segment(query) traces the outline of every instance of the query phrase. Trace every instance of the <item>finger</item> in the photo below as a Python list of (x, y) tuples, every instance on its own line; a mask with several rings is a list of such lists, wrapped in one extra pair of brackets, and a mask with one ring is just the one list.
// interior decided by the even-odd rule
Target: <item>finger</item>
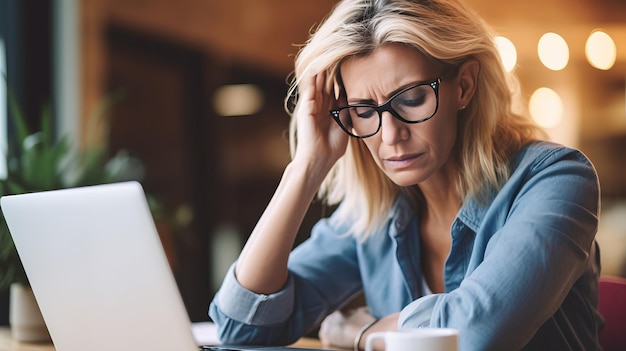
[(315, 112), (319, 114), (322, 114), (329, 110), (330, 102), (331, 101), (326, 84), (326, 76), (323, 71), (315, 76), (315, 83), (314, 87), (315, 93), (315, 98), (317, 103), (316, 106), (317, 108)]
[(318, 96), (316, 97), (322, 100), (319, 101), (324, 101), (323, 98), (328, 95), (327, 94), (327, 90), (325, 85), (326, 79), (326, 75), (322, 72), (315, 75), (315, 91)]
[(298, 85), (300, 97), (301, 100), (314, 100), (316, 97), (316, 91), (317, 93), (316, 85), (319, 74), (306, 74), (302, 76)]

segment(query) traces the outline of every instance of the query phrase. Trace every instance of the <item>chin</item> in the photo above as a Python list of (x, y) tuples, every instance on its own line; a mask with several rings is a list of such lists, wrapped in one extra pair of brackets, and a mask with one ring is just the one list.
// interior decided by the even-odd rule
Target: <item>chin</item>
[(404, 176), (396, 174), (394, 175), (388, 175), (389, 179), (395, 184), (401, 187), (407, 187), (419, 184), (422, 179), (418, 178), (414, 176)]
[(417, 185), (427, 180), (431, 176), (433, 175), (432, 170), (429, 168), (428, 170), (421, 168), (413, 168), (409, 169), (405, 169), (396, 171), (386, 170), (384, 171), (387, 176), (392, 182), (398, 186), (403, 187), (407, 187)]

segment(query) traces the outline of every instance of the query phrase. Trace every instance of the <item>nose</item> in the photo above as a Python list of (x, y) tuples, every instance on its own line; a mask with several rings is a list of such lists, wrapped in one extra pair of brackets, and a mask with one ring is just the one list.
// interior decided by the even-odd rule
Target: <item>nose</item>
[(381, 114), (381, 129), (380, 131), (383, 143), (390, 145), (392, 145), (407, 139), (409, 135), (408, 125), (405, 123), (395, 118), (389, 111), (386, 111)]

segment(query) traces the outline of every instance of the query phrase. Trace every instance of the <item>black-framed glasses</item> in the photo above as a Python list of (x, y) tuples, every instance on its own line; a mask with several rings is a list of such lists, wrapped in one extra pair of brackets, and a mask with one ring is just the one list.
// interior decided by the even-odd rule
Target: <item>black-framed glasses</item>
[(441, 83), (441, 77), (431, 81), (418, 83), (407, 87), (399, 91), (392, 96), (384, 103), (380, 105), (364, 104), (354, 104), (331, 110), (330, 113), (333, 118), (345, 132), (354, 137), (359, 138), (366, 138), (374, 135), (380, 130), (382, 123), (382, 113), (386, 111), (390, 112), (395, 118), (405, 123), (414, 124), (425, 122), (434, 116), (438, 109), (439, 99), (439, 86)]

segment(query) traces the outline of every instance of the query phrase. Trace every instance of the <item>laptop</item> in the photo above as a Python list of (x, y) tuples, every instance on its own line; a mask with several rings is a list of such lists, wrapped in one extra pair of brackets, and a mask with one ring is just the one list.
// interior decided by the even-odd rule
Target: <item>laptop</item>
[[(137, 181), (8, 196), (0, 198), (0, 205), (50, 334), (57, 351), (134, 351), (146, 349), (153, 351), (196, 351), (200, 349), (244, 350), (261, 348), (223, 345), (198, 346), (193, 334), (190, 321), (158, 235), (142, 186)], [(293, 349), (287, 347), (264, 347), (265, 351)]]

